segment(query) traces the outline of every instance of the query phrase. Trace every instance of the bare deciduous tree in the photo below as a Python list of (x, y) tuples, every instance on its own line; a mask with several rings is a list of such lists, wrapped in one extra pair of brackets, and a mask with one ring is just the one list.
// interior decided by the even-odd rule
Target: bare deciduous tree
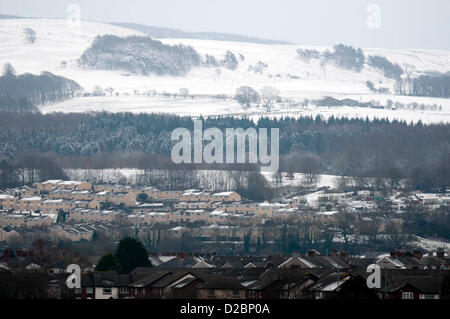
[(280, 93), (279, 90), (274, 87), (270, 86), (264, 86), (260, 91), (262, 104), (267, 109), (265, 110), (270, 111), (276, 100), (279, 96)]
[(258, 92), (253, 89), (253, 88), (246, 86), (240, 86), (236, 91), (235, 98), (240, 104), (245, 106), (246, 108), (250, 108), (251, 104), (258, 103), (260, 99)]
[(36, 40), (36, 33), (33, 29), (29, 28), (24, 28), (23, 31), (25, 38), (27, 42), (33, 44)]
[(9, 63), (5, 63), (3, 66), (2, 75), (16, 75), (16, 71), (14, 67)]
[(179, 95), (180, 95), (185, 98), (189, 95), (189, 91), (188, 88), (181, 88), (179, 91)]

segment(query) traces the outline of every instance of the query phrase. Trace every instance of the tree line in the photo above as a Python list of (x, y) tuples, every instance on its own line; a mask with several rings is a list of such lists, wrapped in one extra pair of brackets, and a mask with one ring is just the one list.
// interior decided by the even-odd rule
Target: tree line
[[(278, 119), (261, 118), (256, 122), (246, 118), (220, 117), (203, 119), (203, 128), (216, 127), (222, 130), (232, 127), (251, 128), (280, 128), (280, 170), (285, 171), (307, 172), (312, 165), (310, 160), (303, 159), (312, 156), (316, 172), (338, 175), (388, 177), (395, 175), (400, 178), (409, 177), (415, 180), (416, 186), (421, 188), (440, 187), (449, 184), (450, 134), (450, 126), (446, 124), (424, 125), (420, 122), (414, 124), (396, 120), (376, 119), (323, 118), (318, 116), (294, 118), (287, 117)], [(186, 117), (156, 114), (109, 113), (79, 114), (51, 114), (0, 112), (0, 156), (11, 163), (19, 160), (26, 154), (32, 153), (50, 156), (62, 167), (98, 168), (121, 167), (151, 168), (178, 167), (170, 161), (170, 153), (175, 141), (171, 141), (171, 133), (175, 128), (183, 127), (193, 131), (193, 119)], [(201, 164), (182, 167), (190, 169), (221, 168), (216, 165), (208, 167)], [(227, 170), (234, 169), (228, 166), (223, 166)]]
[(195, 67), (201, 66), (212, 67), (224, 67), (230, 70), (235, 70), (239, 63), (235, 55), (231, 51), (227, 51), (221, 59), (216, 59), (214, 56), (206, 54), (203, 58), (193, 47), (180, 44), (176, 45), (169, 45), (148, 37), (139, 36), (119, 37), (111, 35), (105, 35), (103, 36), (97, 36), (90, 47), (83, 53), (78, 62), (82, 66), (92, 69), (121, 70), (127, 71), (133, 74), (146, 75), (153, 74), (160, 75), (183, 76)]
[(421, 75), (415, 78), (411, 77), (407, 77), (403, 78), (397, 80), (396, 86), (396, 90), (397, 94), (405, 95), (420, 96), (427, 96), (445, 98), (450, 98), (450, 72), (448, 72), (444, 74), (429, 74)]
[(0, 78), (0, 110), (5, 111), (28, 112), (37, 112), (37, 106), (64, 100), (72, 98), (81, 91), (80, 85), (74, 81), (60, 76), (57, 76), (49, 72), (43, 72), (39, 75), (36, 75), (28, 73), (17, 75), (14, 68), (11, 64), (7, 63), (3, 67), (3, 74)]

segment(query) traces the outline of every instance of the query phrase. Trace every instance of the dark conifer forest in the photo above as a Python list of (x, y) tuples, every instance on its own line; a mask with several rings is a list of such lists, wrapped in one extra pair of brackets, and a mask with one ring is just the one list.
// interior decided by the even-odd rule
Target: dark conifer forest
[[(325, 173), (338, 175), (401, 178), (410, 177), (414, 187), (425, 189), (450, 185), (450, 126), (442, 124), (425, 125), (420, 122), (415, 124), (398, 121), (338, 118), (331, 117), (327, 121), (320, 117), (283, 118), (279, 119), (261, 118), (257, 123), (245, 118), (220, 117), (203, 119), (203, 129), (210, 127), (217, 127), (222, 130), (229, 127), (280, 128), (280, 170), (303, 172), (310, 170), (308, 158), (314, 159), (316, 173)], [(96, 168), (125, 167), (148, 168), (173, 166), (169, 156), (175, 142), (170, 140), (172, 130), (179, 127), (193, 128), (192, 118), (168, 115), (120, 113), (67, 114), (57, 113), (47, 114), (33, 113), (0, 112), (0, 154), (5, 161), (13, 165), (26, 154), (49, 155), (63, 167)]]

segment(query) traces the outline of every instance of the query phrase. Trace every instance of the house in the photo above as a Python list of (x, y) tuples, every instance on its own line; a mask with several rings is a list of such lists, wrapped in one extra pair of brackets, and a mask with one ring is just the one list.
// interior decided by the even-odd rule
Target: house
[(39, 196), (33, 196), (31, 197), (25, 197), (17, 201), (17, 209), (20, 211), (32, 211), (34, 212), (40, 210), (41, 206), (42, 198)]
[(197, 295), (199, 299), (245, 299), (246, 295), (245, 287), (241, 285), (236, 277), (226, 276), (214, 276), (198, 286), (197, 289)]
[(282, 283), (279, 278), (260, 278), (246, 286), (246, 299), (274, 299), (280, 297), (279, 292), (280, 287)]
[(92, 273), (82, 273), (81, 276), (81, 288), (75, 288), (75, 298), (80, 299), (95, 299), (95, 284), (94, 279)]
[(130, 297), (142, 299), (143, 298), (159, 298), (163, 297), (176, 298), (191, 298), (195, 297), (195, 290), (198, 285), (202, 283), (202, 279), (192, 271), (180, 269), (174, 270), (144, 267), (138, 267), (131, 272), (130, 274), (132, 281), (129, 285), (130, 291)]
[(173, 216), (175, 221), (182, 223), (190, 223), (198, 221), (208, 221), (209, 219), (209, 212), (202, 209), (199, 209), (195, 210), (181, 210), (174, 212)]
[(90, 201), (78, 200), (73, 200), (71, 201), (72, 209), (80, 208), (84, 208), (84, 209), (88, 208), (89, 202)]
[(35, 185), (37, 189), (39, 194), (44, 193), (48, 193), (56, 189), (58, 184), (64, 181), (62, 180), (56, 179), (58, 180), (48, 180), (44, 182), (40, 183), (38, 183)]
[(304, 258), (300, 257), (291, 257), (282, 263), (283, 264), (278, 265), (278, 268), (317, 268), (318, 266)]
[(427, 269), (427, 259), (423, 258), (421, 252), (397, 252), (395, 251), (390, 253), (390, 256), (384, 256), (379, 259), (376, 263), (383, 269)]
[(135, 207), (136, 205), (136, 196), (134, 193), (130, 192), (128, 193), (110, 193), (108, 198), (108, 202), (109, 201), (116, 205), (123, 205), (126, 207)]
[(376, 262), (376, 264), (380, 266), (381, 269), (406, 269), (405, 265), (401, 262), (395, 258), (394, 258), (386, 256), (384, 257), (383, 257)]
[(191, 298), (196, 295), (196, 288), (203, 282), (200, 278), (193, 276), (188, 276), (189, 274), (179, 279), (171, 285), (172, 293), (173, 298), (180, 299), (182, 299), (187, 298), (185, 299)]
[(95, 230), (89, 227), (86, 227), (86, 225), (80, 224), (81, 225), (67, 226), (56, 225), (49, 227), (50, 236), (56, 239), (61, 239), (76, 242), (83, 240), (90, 241), (92, 238), (94, 231)]
[(100, 209), (100, 203), (96, 200), (92, 200), (88, 202), (87, 208), (91, 209), (95, 209), (96, 210)]
[(179, 255), (178, 255), (174, 258), (170, 258), (166, 260), (166, 261), (159, 265), (159, 268), (169, 269), (180, 268), (192, 268), (199, 263), (199, 259), (191, 255), (183, 254)]
[(165, 224), (170, 222), (169, 217), (169, 213), (163, 212), (150, 212), (148, 213), (144, 213), (144, 217), (145, 221), (148, 225), (150, 225), (158, 223), (163, 223)]
[(190, 272), (187, 272), (182, 270), (171, 273), (158, 280), (151, 285), (151, 295), (157, 297), (164, 297), (168, 296), (181, 298), (182, 297), (186, 298), (191, 297), (190, 293), (195, 292), (195, 288), (203, 282), (196, 276)]
[(72, 202), (67, 200), (61, 199), (53, 199), (55, 200), (48, 199), (50, 200), (45, 200), (41, 203), (41, 207), (40, 211), (43, 213), (50, 214), (55, 214), (59, 212), (60, 211), (69, 212), (72, 208), (73, 210), (74, 206)]
[(89, 191), (92, 189), (92, 185), (91, 184), (87, 182), (75, 181), (63, 181), (61, 182), (56, 184), (56, 188), (59, 189), (63, 190), (67, 190), (76, 191), (74, 190), (81, 191)]
[(18, 198), (12, 195), (6, 194), (0, 194), (0, 210), (12, 210), (16, 209), (17, 201)]
[[(118, 274), (114, 271), (105, 271), (103, 272), (96, 272), (92, 273), (92, 275), (94, 286), (94, 299), (116, 299), (125, 298), (129, 297), (129, 286), (131, 282), (129, 274), (121, 275)], [(80, 291), (81, 295), (84, 291)]]
[(230, 192), (224, 192), (214, 193), (211, 198), (212, 201), (229, 202), (237, 202), (241, 201), (241, 197), (238, 193), (233, 191), (228, 191)]
[(410, 270), (388, 269), (386, 271), (382, 271), (381, 276), (381, 287), (378, 291), (378, 294), (381, 299), (440, 299), (443, 279), (445, 275), (433, 270)]
[(195, 190), (189, 190), (184, 193), (179, 197), (179, 201), (186, 202), (198, 202), (202, 201), (205, 202), (211, 200), (211, 198), (210, 193), (206, 192), (202, 192)]
[(156, 193), (152, 191), (151, 193), (150, 191), (149, 197), (158, 200), (164, 200), (179, 201), (180, 197), (183, 193), (182, 191), (174, 191), (169, 190), (165, 191), (157, 191)]
[(345, 282), (351, 278), (350, 274), (342, 272), (335, 272), (325, 275), (309, 286), (305, 288), (306, 292), (307, 299), (329, 299), (335, 296), (344, 282)]
[(136, 195), (137, 196), (142, 193), (145, 193), (148, 197), (150, 199), (156, 199), (158, 196), (159, 190), (153, 187), (143, 187), (145, 188), (139, 187), (141, 188), (133, 189), (133, 191)]
[(82, 190), (84, 191), (73, 191), (69, 193), (69, 195), (71, 199), (88, 201), (92, 199), (92, 194), (91, 192), (87, 190)]
[[(173, 273), (169, 271), (152, 271), (148, 272), (144, 269), (135, 269), (132, 274), (132, 277), (137, 279), (129, 284), (130, 292), (130, 297), (137, 298), (143, 298), (153, 296), (152, 284), (158, 281), (171, 275)], [(151, 268), (148, 270), (152, 270)], [(144, 274), (141, 273), (144, 272)]]
[[(116, 184), (115, 185), (109, 184), (102, 184), (98, 185), (93, 185), (94, 192), (103, 192), (120, 193), (137, 192), (137, 190), (133, 190), (132, 187), (124, 185)], [(140, 191), (139, 189), (139, 193), (135, 194), (137, 195), (141, 192)]]
[(51, 199), (71, 199), (73, 198), (72, 193), (70, 190), (65, 190), (57, 189), (52, 191), (48, 194), (48, 198)]
[(54, 223), (54, 219), (48, 216), (42, 216), (28, 212), (16, 212), (12, 213), (0, 213), (0, 226), (5, 227), (3, 226), (20, 227), (31, 228), (36, 227), (49, 226)]
[(26, 186), (24, 186), (18, 190), (18, 194), (23, 197), (29, 197), (33, 196), (37, 194), (37, 190), (34, 188)]
[(210, 203), (204, 201), (194, 202), (186, 202), (182, 201), (184, 202), (179, 202), (174, 204), (174, 208), (177, 209), (207, 209), (211, 208), (211, 207)]
[(116, 222), (120, 219), (121, 213), (117, 211), (102, 210), (88, 209), (84, 209), (78, 208), (72, 210), (67, 217), (67, 221), (74, 221), (84, 223), (100, 222), (105, 223), (111, 223)]

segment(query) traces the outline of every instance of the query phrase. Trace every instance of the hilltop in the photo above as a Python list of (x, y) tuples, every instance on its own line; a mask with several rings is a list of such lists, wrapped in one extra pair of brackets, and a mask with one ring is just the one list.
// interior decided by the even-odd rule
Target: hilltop
[[(65, 19), (0, 19), (0, 64), (11, 63), (19, 74), (27, 73), (38, 74), (44, 71), (76, 81), (84, 90), (80, 96), (67, 101), (40, 107), (43, 112), (62, 111), (69, 112), (102, 111), (161, 112), (182, 115), (228, 115), (258, 117), (262, 115), (281, 116), (321, 115), (325, 117), (336, 116), (402, 119), (409, 121), (438, 122), (450, 120), (450, 103), (448, 98), (397, 95), (396, 77), (434, 76), (450, 71), (450, 52), (443, 51), (410, 49), (398, 50), (367, 48), (308, 46), (288, 44), (268, 44), (200, 39), (168, 38), (153, 38), (145, 41), (160, 41), (165, 47), (192, 47), (192, 56), (198, 55), (199, 61), (182, 68), (183, 72), (135, 72), (126, 68), (102, 67), (82, 63), (81, 56), (92, 49), (96, 39), (106, 35), (127, 40), (131, 37), (146, 38), (148, 34), (123, 26), (82, 21), (79, 25), (68, 25)], [(266, 86), (274, 87), (278, 93), (278, 98), (269, 112), (263, 107), (245, 108), (234, 99), (236, 88), (247, 85), (257, 91)], [(33, 43), (27, 43), (23, 31), (26, 27), (35, 31), (37, 40)], [(114, 59), (129, 59), (135, 54), (141, 59), (140, 51), (132, 49)], [(186, 65), (182, 55), (175, 56), (172, 65)], [(154, 66), (151, 54), (146, 63)]]

